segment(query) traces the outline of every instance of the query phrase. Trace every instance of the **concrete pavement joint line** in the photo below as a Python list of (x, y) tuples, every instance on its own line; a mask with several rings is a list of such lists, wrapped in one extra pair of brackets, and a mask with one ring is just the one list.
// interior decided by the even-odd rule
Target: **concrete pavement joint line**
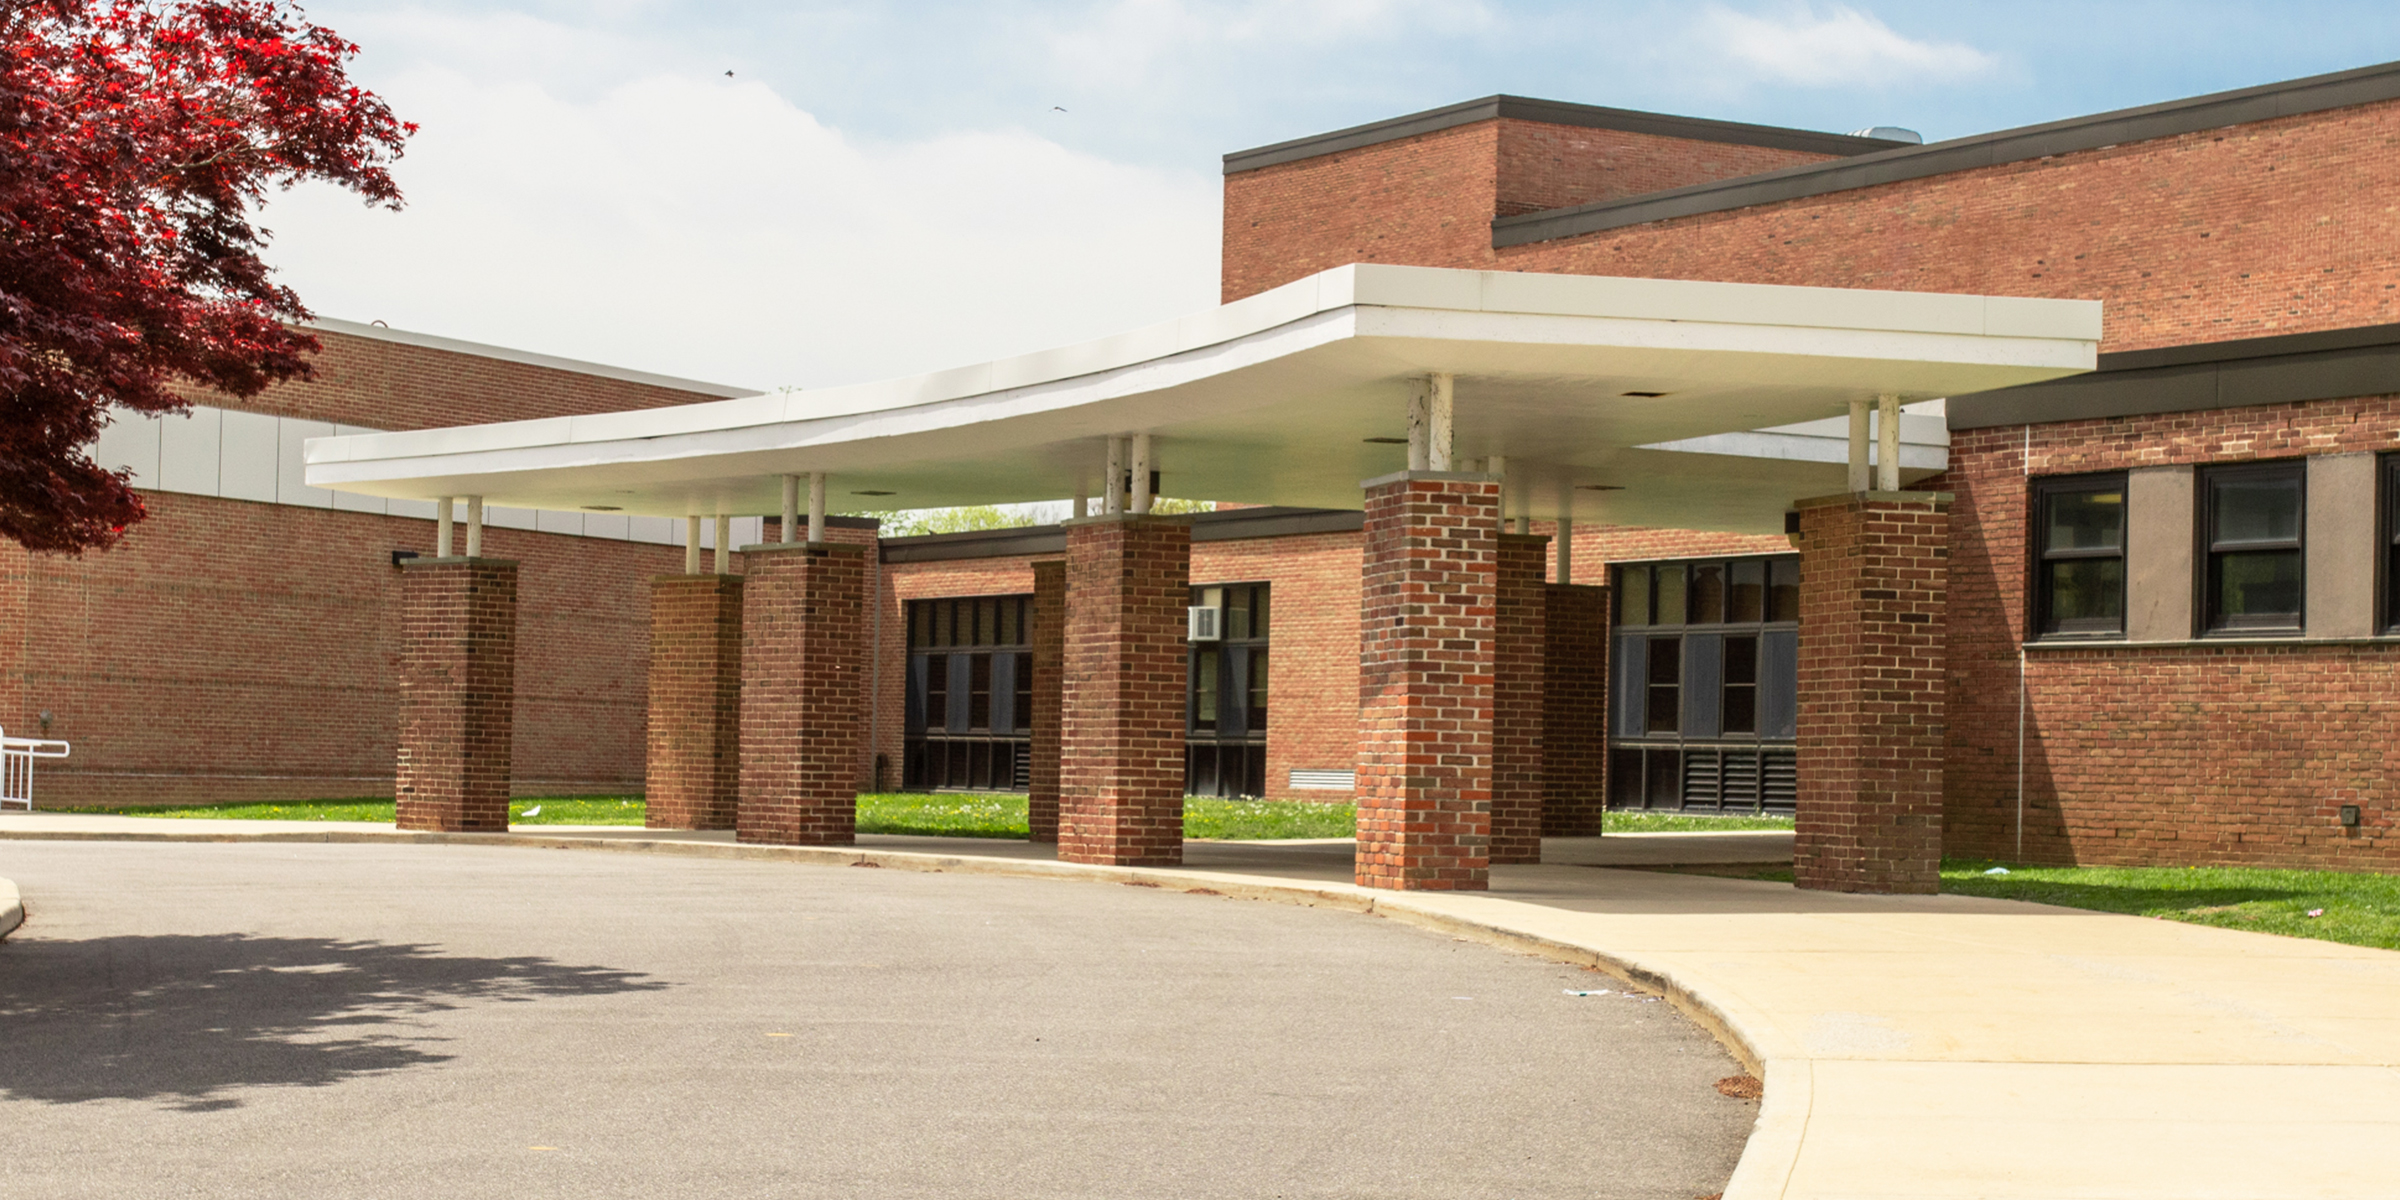
[[(1764, 1085), (1759, 1116), (1725, 1193), (1725, 1200), (1781, 1196), (1796, 1163), (1807, 1118), (1809, 1088), (1786, 1089), (1779, 1084), (1793, 1073), (1785, 1061), (1764, 1059), (1754, 1048), (1742, 1021), (1664, 972), (1649, 969), (1594, 947), (1522, 931), (1411, 902), (1407, 895), (1343, 884), (1298, 884), (1277, 878), (1181, 869), (1131, 868), (966, 855), (954, 856), (836, 846), (787, 846), (652, 839), (611, 839), (530, 835), (325, 830), (309, 834), (179, 834), (5, 830), (0, 840), (117, 840), (191, 842), (288, 842), (437, 844), (669, 853), (700, 857), (780, 861), (826, 866), (874, 866), (903, 870), (1131, 884), (1383, 916), (1425, 929), (1572, 965), (1596, 968), (1630, 985), (1657, 993), (1720, 1043)], [(1481, 902), (1515, 908), (1539, 908), (1516, 901), (1477, 897)], [(1797, 1105), (1781, 1093), (1798, 1091)]]

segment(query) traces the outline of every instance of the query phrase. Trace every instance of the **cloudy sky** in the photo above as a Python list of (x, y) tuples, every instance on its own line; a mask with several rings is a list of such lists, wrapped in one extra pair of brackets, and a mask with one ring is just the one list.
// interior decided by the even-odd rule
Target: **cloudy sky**
[(2382, 3), (2054, 0), (1834, 3), (1445, 0), (1002, 0), (846, 3), (644, 0), (346, 1), (309, 3), (308, 15), (366, 47), (355, 75), (423, 128), (397, 172), (410, 202), (403, 213), (364, 210), (343, 194), (308, 189), (277, 198), (265, 215), (283, 274), (321, 314), (753, 387), (821, 386), (922, 371), (1091, 337), (1214, 304), (1222, 153), (1499, 92), (1824, 130), (1906, 125), (1931, 140), (2400, 59), (2400, 7)]

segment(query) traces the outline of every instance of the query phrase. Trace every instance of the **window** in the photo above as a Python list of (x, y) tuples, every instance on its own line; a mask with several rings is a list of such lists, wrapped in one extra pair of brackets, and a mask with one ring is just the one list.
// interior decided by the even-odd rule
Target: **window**
[(1680, 725), (1681, 639), (1673, 637), (1655, 637), (1648, 640), (1646, 710), (1644, 723), (1650, 733), (1673, 733)]
[(1759, 636), (1726, 636), (1723, 648), (1721, 727), (1725, 734), (1753, 734), (1757, 733)]
[(1218, 611), (1219, 640), (1189, 644), (1185, 787), (1188, 795), (1227, 797), (1264, 795), (1270, 691), (1269, 681), (1270, 587), (1265, 583), (1198, 586), (1192, 589), (1191, 604)]
[(2302, 617), (2305, 464), (2298, 461), (2212, 468), (2203, 475), (2202, 551), (2205, 559), (2202, 581), (2204, 628), (2212, 633), (2300, 629)]
[(2039, 480), (2034, 484), (2036, 553), (2035, 588), (2035, 632), (2037, 636), (2119, 636), (2124, 630), (2126, 567), (2125, 559), (2126, 485), (2122, 474)]
[(2383, 519), (2385, 611), (2384, 623), (2387, 631), (2400, 632), (2400, 454), (2390, 454), (2383, 457)]

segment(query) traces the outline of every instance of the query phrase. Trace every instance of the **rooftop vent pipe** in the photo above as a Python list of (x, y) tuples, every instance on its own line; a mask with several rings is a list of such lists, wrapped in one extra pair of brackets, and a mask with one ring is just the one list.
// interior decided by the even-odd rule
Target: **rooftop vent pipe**
[(1914, 144), (1923, 144), (1923, 136), (1917, 131), (1901, 127), (1879, 125), (1854, 131), (1847, 136), (1904, 142)]

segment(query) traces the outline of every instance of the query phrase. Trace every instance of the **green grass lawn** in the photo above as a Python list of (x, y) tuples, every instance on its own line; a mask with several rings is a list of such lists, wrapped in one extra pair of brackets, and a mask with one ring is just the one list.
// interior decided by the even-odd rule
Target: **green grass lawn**
[(1779, 830), (1789, 832), (1795, 827), (1791, 816), (1720, 816), (1657, 812), (1628, 812), (1612, 811), (1606, 814), (1605, 831), (1611, 833)]
[(1946, 860), (1943, 866), (1943, 891), (2027, 901), (2388, 949), (2400, 949), (2400, 876), (2335, 872), (2202, 867), (2176, 868), (2059, 867), (2007, 865), (2007, 875), (1985, 875), (1996, 863), (1976, 860)]

